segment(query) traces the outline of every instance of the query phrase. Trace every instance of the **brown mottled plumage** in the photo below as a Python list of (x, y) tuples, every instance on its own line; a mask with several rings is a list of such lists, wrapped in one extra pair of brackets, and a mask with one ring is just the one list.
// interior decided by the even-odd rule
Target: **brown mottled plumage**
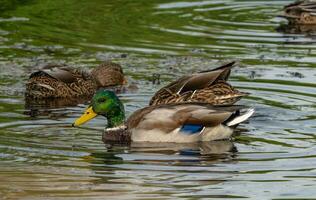
[(306, 34), (304, 35), (309, 36), (314, 37), (314, 36), (316, 32), (316, 24), (310, 25), (312, 24), (307, 25), (299, 24), (281, 24), (280, 26), (276, 28), (277, 31), (282, 33), (295, 34)]
[(301, 0), (297, 1), (284, 7), (284, 13), (280, 16), (287, 18), (289, 22), (289, 24), (306, 24), (304, 25), (312, 24), (316, 24), (316, 1), (314, 0)]
[(97, 68), (93, 69), (91, 73), (84, 71), (64, 66), (54, 65), (48, 65), (42, 70), (32, 73), (26, 85), (26, 97), (32, 99), (57, 98), (70, 98), (82, 96), (92, 96), (98, 88), (106, 87), (110, 87), (119, 85), (123, 85), (125, 80), (121, 66), (118, 64), (110, 62), (105, 62), (100, 64)]
[(248, 95), (248, 93), (241, 92), (235, 89), (229, 84), (226, 82), (230, 74), (231, 68), (234, 66), (235, 62), (232, 62), (212, 70), (206, 71), (201, 72), (193, 75), (185, 76), (173, 82), (162, 88), (157, 92), (155, 94), (150, 101), (150, 105), (154, 105), (174, 103), (183, 102), (203, 102), (208, 103), (214, 105), (231, 105), (238, 101), (242, 97)]

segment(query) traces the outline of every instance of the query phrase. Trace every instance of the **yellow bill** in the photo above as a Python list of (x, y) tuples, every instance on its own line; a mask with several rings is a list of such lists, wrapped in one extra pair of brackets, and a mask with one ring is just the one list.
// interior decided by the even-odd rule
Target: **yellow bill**
[(91, 106), (89, 107), (88, 107), (86, 111), (85, 111), (83, 115), (77, 119), (76, 120), (73, 124), (73, 126), (79, 126), (83, 124), (97, 116), (97, 115), (93, 110)]

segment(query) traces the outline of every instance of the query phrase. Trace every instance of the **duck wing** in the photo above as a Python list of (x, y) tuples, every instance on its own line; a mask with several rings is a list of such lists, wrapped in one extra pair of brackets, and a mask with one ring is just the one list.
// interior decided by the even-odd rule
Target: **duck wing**
[(90, 75), (88, 72), (80, 70), (65, 66), (59, 65), (54, 65), (49, 64), (51, 65), (47, 65), (42, 69), (31, 74), (29, 78), (32, 79), (30, 78), (41, 76), (45, 76), (45, 75), (53, 78), (64, 83), (69, 84), (77, 81), (77, 78), (85, 80), (91, 79)]
[(43, 69), (32, 73), (29, 78), (32, 79), (30, 78), (41, 76), (49, 76), (65, 83), (71, 83), (75, 81), (76, 79), (76, 78), (72, 72), (71, 69), (65, 67), (59, 66), (56, 66), (52, 67), (46, 67)]
[(196, 90), (205, 88), (220, 80), (225, 81), (227, 80), (230, 74), (231, 68), (234, 67), (235, 62), (231, 62), (229, 63), (214, 69), (205, 71), (202, 71), (196, 74), (194, 74), (190, 76), (184, 76), (177, 80), (171, 83), (157, 91), (151, 99), (150, 101), (150, 105), (158, 104), (161, 99), (167, 100), (166, 99), (174, 98), (178, 95), (180, 95), (184, 94), (188, 92), (192, 92)]
[(310, 14), (311, 15), (316, 15), (316, 1), (304, 0), (300, 0), (285, 6), (284, 9), (284, 14), (280, 16), (282, 17), (291, 18), (300, 18), (300, 15), (304, 12), (306, 12)]
[[(179, 104), (166, 105), (154, 106), (150, 106), (139, 110), (132, 114), (127, 121), (127, 125), (129, 129), (133, 130), (134, 129), (142, 130), (146, 131), (156, 129), (161, 131), (165, 133), (169, 133), (176, 129), (181, 127), (187, 124), (196, 125), (200, 125), (204, 127), (211, 127), (216, 126), (220, 124), (226, 124), (230, 122), (240, 115), (240, 111), (246, 107), (240, 106), (225, 106), (215, 107), (208, 104), (194, 103), (181, 103)], [(237, 121), (236, 121), (230, 125), (236, 125)], [(237, 122), (242, 122), (242, 119)]]
[(26, 84), (26, 96), (32, 99), (51, 98), (64, 98), (69, 97), (88, 96), (92, 95), (95, 90), (95, 83), (90, 74), (90, 73), (73, 68), (59, 65), (47, 65), (42, 69), (31, 74)]
[(302, 11), (310, 13), (312, 15), (316, 15), (316, 2), (314, 1), (305, 1), (298, 5), (298, 6)]
[(187, 92), (188, 91), (192, 91), (210, 86), (211, 85), (215, 82), (221, 80), (227, 81), (231, 71), (231, 68), (234, 67), (235, 62), (230, 62), (232, 63), (229, 63), (214, 69), (206, 71), (203, 71), (191, 76), (182, 86), (178, 92), (177, 91), (178, 94)]

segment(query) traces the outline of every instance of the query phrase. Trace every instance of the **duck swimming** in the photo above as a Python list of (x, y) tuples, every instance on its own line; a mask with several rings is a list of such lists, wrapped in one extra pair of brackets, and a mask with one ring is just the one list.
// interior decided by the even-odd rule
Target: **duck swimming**
[(150, 105), (156, 105), (173, 103), (186, 102), (200, 102), (208, 103), (214, 105), (232, 105), (243, 97), (248, 95), (248, 93), (238, 91), (238, 90), (233, 88), (227, 81), (229, 77), (232, 68), (235, 64), (235, 62), (231, 62), (227, 64), (219, 67), (215, 69), (204, 71), (191, 75), (184, 76), (162, 88), (154, 94), (150, 101)]
[(126, 143), (135, 142), (166, 142), (183, 143), (227, 139), (232, 136), (234, 128), (240, 123), (248, 119), (254, 113), (254, 109), (240, 106), (229, 106), (215, 107), (205, 103), (183, 103), (149, 106), (136, 111), (125, 121), (125, 113), (123, 104), (114, 92), (106, 90), (98, 90), (93, 97), (90, 105), (81, 117), (74, 122), (73, 126), (80, 126), (98, 115), (101, 115), (107, 118), (107, 125), (103, 134), (103, 142), (110, 142)]
[(287, 19), (291, 25), (295, 24), (300, 25), (316, 25), (316, 1), (314, 0), (300, 0), (295, 2), (284, 7), (283, 14), (280, 16)]
[(65, 66), (55, 65), (48, 65), (41, 70), (31, 74), (26, 84), (26, 90), (25, 97), (31, 99), (59, 98), (71, 98), (83, 96), (92, 96), (98, 88), (118, 86), (124, 84), (125, 80), (122, 68), (120, 65), (112, 62), (104, 62), (90, 72), (84, 71), (69, 67)]

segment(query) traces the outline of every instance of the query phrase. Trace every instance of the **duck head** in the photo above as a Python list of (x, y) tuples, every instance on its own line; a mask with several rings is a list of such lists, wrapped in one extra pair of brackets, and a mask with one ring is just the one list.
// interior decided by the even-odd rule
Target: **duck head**
[(115, 94), (114, 92), (106, 90), (98, 90), (93, 97), (90, 105), (86, 110), (83, 115), (76, 120), (73, 124), (73, 126), (79, 126), (85, 123), (94, 118), (98, 115), (101, 115), (107, 118), (108, 124), (107, 123), (107, 128), (111, 128), (120, 126), (124, 124), (125, 118), (125, 113), (123, 104)]
[(121, 66), (118, 64), (110, 62), (105, 62), (101, 64), (96, 68), (92, 70), (91, 74), (97, 84), (97, 87), (100, 88), (115, 86), (119, 85), (123, 85), (127, 82), (124, 76), (124, 74)]

